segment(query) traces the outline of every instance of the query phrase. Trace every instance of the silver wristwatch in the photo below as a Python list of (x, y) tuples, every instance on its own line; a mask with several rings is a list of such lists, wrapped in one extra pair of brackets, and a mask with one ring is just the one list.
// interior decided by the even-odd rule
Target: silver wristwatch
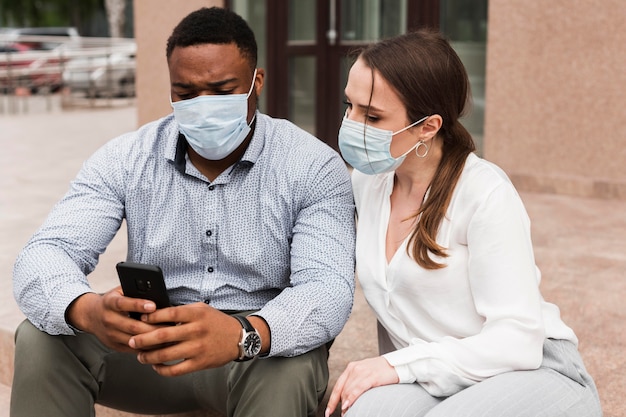
[(235, 361), (246, 361), (254, 358), (260, 353), (262, 345), (260, 335), (251, 324), (247, 318), (237, 315), (232, 316), (237, 319), (242, 326), (242, 337), (238, 345), (239, 349), (239, 357)]

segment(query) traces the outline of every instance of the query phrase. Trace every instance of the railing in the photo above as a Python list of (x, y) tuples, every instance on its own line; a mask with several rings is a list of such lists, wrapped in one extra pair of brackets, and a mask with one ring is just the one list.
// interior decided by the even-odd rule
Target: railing
[[(65, 39), (54, 36), (26, 36), (14, 37), (0, 34), (0, 63), (0, 113), (15, 113), (20, 111), (19, 101), (24, 97), (36, 95), (47, 96), (57, 93), (61, 93), (64, 105), (70, 105), (80, 97), (92, 100), (100, 98), (135, 97), (135, 65), (136, 45), (133, 39), (95, 38)], [(45, 44), (57, 44), (52, 50), (37, 50), (37, 45)]]

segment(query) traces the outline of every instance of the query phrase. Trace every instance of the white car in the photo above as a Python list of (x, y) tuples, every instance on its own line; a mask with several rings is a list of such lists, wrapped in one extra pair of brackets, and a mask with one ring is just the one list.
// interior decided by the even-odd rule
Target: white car
[(125, 40), (95, 39), (83, 38), (82, 48), (69, 48), (63, 51), (63, 55), (67, 58), (63, 68), (63, 84), (72, 92), (80, 92), (89, 97), (135, 97), (135, 57), (137, 46), (134, 40)]
[(135, 69), (136, 65), (134, 51), (116, 50), (111, 51), (106, 48), (84, 49), (68, 60), (64, 67), (62, 79), (64, 86), (69, 87), (71, 92), (82, 92), (89, 98), (102, 97), (133, 97), (135, 93)]

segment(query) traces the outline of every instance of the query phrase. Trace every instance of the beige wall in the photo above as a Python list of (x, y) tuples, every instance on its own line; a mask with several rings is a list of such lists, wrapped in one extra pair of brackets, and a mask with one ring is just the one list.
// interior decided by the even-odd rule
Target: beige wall
[(169, 101), (169, 77), (165, 55), (165, 51), (167, 39), (178, 22), (189, 13), (202, 7), (223, 6), (223, 0), (134, 0), (135, 34), (138, 49), (137, 58), (137, 99), (138, 121), (140, 125), (168, 114), (172, 111)]
[(622, 0), (530, 0), (491, 0), (489, 4), (486, 109), (484, 156), (502, 167), (511, 177), (519, 189), (582, 196), (626, 199), (626, 28), (623, 23), (626, 12), (626, 1)]

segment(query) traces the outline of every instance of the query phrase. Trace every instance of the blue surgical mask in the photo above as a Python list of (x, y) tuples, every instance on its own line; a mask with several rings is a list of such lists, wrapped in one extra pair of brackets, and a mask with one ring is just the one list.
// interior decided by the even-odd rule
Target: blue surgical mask
[(203, 95), (190, 99), (170, 103), (174, 110), (174, 115), (181, 131), (185, 136), (190, 146), (205, 159), (214, 160), (220, 160), (225, 158), (241, 145), (251, 130), (252, 119), (251, 123), (247, 124), (248, 100), (253, 88), (257, 72), (255, 68), (251, 86), (247, 94), (211, 95)]
[(398, 158), (394, 158), (390, 153), (390, 147), (393, 136), (406, 130), (426, 120), (427, 116), (400, 130), (395, 132), (374, 127), (359, 122), (344, 118), (339, 132), (338, 139), (340, 150), (343, 157), (351, 166), (361, 172), (371, 175), (394, 171), (401, 165), (407, 154), (416, 148), (421, 143), (418, 143)]

